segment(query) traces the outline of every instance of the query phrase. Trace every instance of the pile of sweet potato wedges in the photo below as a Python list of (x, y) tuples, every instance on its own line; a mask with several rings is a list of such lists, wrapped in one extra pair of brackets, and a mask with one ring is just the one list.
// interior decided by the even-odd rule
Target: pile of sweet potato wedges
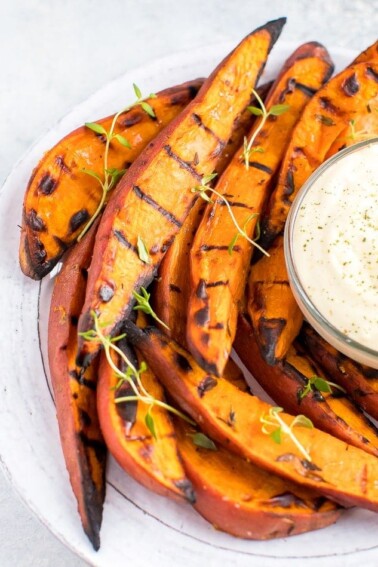
[[(108, 145), (108, 171), (127, 170), (107, 197), (104, 209), (79, 243), (78, 237), (97, 209), (102, 195), (101, 179), (106, 140), (100, 128), (81, 127), (65, 137), (43, 157), (31, 176), (24, 202), (19, 263), (25, 275), (40, 280), (59, 262), (63, 264), (55, 280), (49, 319), (49, 360), (63, 451), (84, 530), (97, 550), (105, 491), (106, 454), (108, 450), (128, 474), (153, 491), (170, 498), (186, 501), (217, 528), (248, 539), (264, 539), (292, 535), (327, 526), (336, 521), (344, 507), (359, 506), (378, 512), (378, 431), (364, 412), (378, 419), (378, 372), (355, 363), (333, 349), (306, 325), (291, 293), (284, 260), (282, 234), (289, 207), (302, 184), (324, 160), (355, 140), (350, 128), (370, 138), (378, 134), (378, 43), (374, 44), (335, 77), (328, 51), (315, 41), (302, 45), (290, 56), (271, 85), (256, 86), (271, 50), (286, 21), (282, 17), (255, 30), (206, 78), (169, 88), (146, 101), (149, 112), (140, 104), (118, 115), (114, 132), (118, 137)], [(282, 411), (253, 395), (230, 354), (233, 348), (251, 373)], [(136, 315), (136, 293), (148, 289), (156, 320)], [(103, 334), (117, 348), (107, 351), (92, 332), (97, 321)], [(125, 357), (140, 369), (140, 385), (125, 367)], [(137, 382), (141, 399), (127, 400)], [(96, 122), (106, 130), (114, 119), (110, 117)], [(175, 415), (164, 406), (165, 401), (188, 419)], [(303, 427), (291, 427), (299, 414)], [(268, 253), (258, 254), (253, 239)], [(331, 381), (338, 388), (316, 388)], [(265, 121), (258, 101), (264, 99)], [(145, 403), (146, 398), (163, 403)]]

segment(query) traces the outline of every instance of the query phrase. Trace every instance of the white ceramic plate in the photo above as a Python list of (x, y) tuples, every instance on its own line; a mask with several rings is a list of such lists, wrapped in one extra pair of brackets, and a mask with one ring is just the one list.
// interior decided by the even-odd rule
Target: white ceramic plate
[[(61, 452), (54, 406), (49, 384), (46, 351), (46, 333), (51, 284), (49, 277), (41, 285), (24, 277), (18, 267), (18, 243), (23, 193), (32, 170), (42, 154), (68, 132), (85, 121), (93, 120), (117, 110), (133, 99), (132, 83), (136, 82), (147, 93), (208, 73), (234, 45), (222, 44), (178, 54), (155, 62), (126, 74), (109, 84), (76, 108), (34, 145), (13, 170), (0, 194), (0, 289), (2, 352), (2, 370), (0, 378), (0, 455), (5, 472), (12, 484), (35, 514), (68, 546), (89, 563), (99, 567), (116, 567), (130, 563), (135, 567), (174, 565), (180, 567), (227, 565), (249, 566), (253, 564), (258, 566), (317, 565), (321, 562), (336, 566), (372, 565), (378, 563), (378, 515), (356, 509), (345, 513), (336, 525), (323, 530), (291, 538), (265, 542), (255, 542), (240, 540), (216, 531), (188, 506), (176, 504), (150, 493), (131, 479), (111, 459), (107, 475), (107, 492), (101, 536), (102, 547), (97, 554), (93, 551), (82, 530)], [(297, 45), (279, 42), (272, 54), (265, 76), (269, 79), (278, 69), (280, 64)], [(340, 68), (350, 62), (354, 54), (343, 50), (333, 49), (331, 53)]]

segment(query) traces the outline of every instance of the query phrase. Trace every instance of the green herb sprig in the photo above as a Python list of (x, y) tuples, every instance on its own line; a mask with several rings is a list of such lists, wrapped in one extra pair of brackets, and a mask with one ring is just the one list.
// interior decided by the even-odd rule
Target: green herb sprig
[(114, 131), (118, 118), (124, 113), (139, 105), (150, 117), (154, 118), (155, 114), (153, 109), (150, 104), (145, 101), (149, 98), (155, 98), (157, 94), (150, 93), (148, 97), (143, 97), (141, 91), (137, 85), (133, 84), (134, 92), (137, 100), (132, 104), (124, 108), (114, 115), (109, 131), (108, 131), (100, 124), (92, 122), (85, 123), (85, 126), (97, 134), (104, 136), (106, 142), (104, 151), (103, 168), (103, 173), (102, 177), (92, 170), (85, 168), (82, 172), (96, 179), (102, 188), (102, 194), (101, 199), (96, 210), (83, 229), (77, 239), (79, 242), (90, 228), (102, 210), (106, 200), (107, 195), (115, 186), (125, 172), (125, 169), (120, 170), (116, 168), (110, 168), (108, 163), (110, 146), (111, 142), (115, 140), (124, 147), (131, 148), (131, 145), (127, 139), (120, 134), (115, 134)]
[(296, 437), (293, 431), (293, 427), (303, 427), (311, 429), (313, 428), (313, 424), (310, 419), (303, 415), (297, 415), (289, 426), (279, 414), (284, 411), (282, 407), (271, 407), (268, 412), (260, 418), (260, 422), (264, 425), (262, 427), (262, 432), (270, 437), (275, 442), (279, 444), (282, 442), (282, 435), (286, 435), (290, 438), (301, 453), (305, 458), (307, 460), (311, 462), (311, 457), (308, 451), (303, 446)]
[(264, 126), (269, 116), (279, 116), (284, 113), (290, 108), (289, 105), (281, 104), (273, 105), (268, 112), (261, 98), (257, 92), (254, 89), (252, 92), (259, 104), (259, 107), (253, 106), (247, 106), (248, 110), (254, 115), (261, 118), (261, 120), (256, 128), (250, 138), (244, 137), (243, 156), (246, 169), (248, 170), (251, 153), (259, 152), (260, 153), (264, 152), (263, 148), (258, 146), (254, 147), (253, 146), (257, 137)]
[[(201, 184), (192, 188), (190, 192), (197, 193), (204, 200), (209, 203), (215, 203), (209, 196), (207, 192), (209, 192), (213, 194), (225, 204), (232, 221), (237, 230), (236, 238), (234, 237), (228, 248), (229, 253), (232, 254), (237, 238), (241, 236), (267, 256), (269, 255), (257, 242), (249, 237), (246, 231), (246, 225), (251, 219), (250, 217), (242, 228), (238, 223), (233, 212), (230, 204), (226, 197), (210, 186), (208, 185), (218, 174), (213, 173), (202, 177)], [(258, 213), (254, 213), (255, 216)]]
[(307, 383), (303, 388), (299, 390), (298, 395), (299, 399), (301, 400), (311, 393), (315, 391), (326, 393), (332, 393), (332, 388), (338, 389), (338, 390), (346, 393), (345, 389), (340, 386), (339, 385), (329, 381), (322, 377), (315, 375), (307, 379)]
[(217, 451), (217, 447), (213, 441), (208, 437), (204, 434), (200, 432), (195, 432), (197, 433), (190, 434), (190, 436), (194, 445), (198, 447), (214, 451)]
[(141, 294), (134, 290), (133, 295), (137, 303), (134, 307), (134, 310), (140, 310), (146, 314), (150, 316), (158, 322), (164, 327), (169, 330), (168, 325), (161, 320), (154, 311), (151, 306), (149, 301), (151, 296), (143, 286), (140, 289)]
[[(94, 328), (78, 334), (87, 341), (96, 342), (100, 343), (103, 347), (107, 362), (114, 372), (118, 379), (116, 390), (125, 382), (132, 388), (133, 395), (124, 396), (115, 399), (115, 403), (124, 403), (138, 401), (148, 406), (148, 408), (145, 418), (145, 423), (152, 436), (156, 439), (157, 435), (154, 420), (152, 414), (153, 407), (159, 407), (164, 409), (195, 426), (195, 422), (178, 410), (161, 400), (157, 399), (147, 391), (142, 382), (141, 376), (147, 369), (146, 363), (142, 361), (139, 368), (136, 368), (126, 355), (116, 344), (120, 340), (126, 337), (125, 333), (113, 338), (103, 334), (103, 328), (96, 313), (92, 310), (91, 314), (94, 322)], [(116, 353), (126, 365), (126, 371), (122, 371), (115, 363), (111, 355), (112, 352)]]

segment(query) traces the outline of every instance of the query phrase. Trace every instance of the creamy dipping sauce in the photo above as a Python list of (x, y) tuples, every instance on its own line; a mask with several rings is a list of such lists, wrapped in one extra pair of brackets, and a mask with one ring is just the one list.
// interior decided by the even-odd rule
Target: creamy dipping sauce
[(361, 147), (337, 160), (315, 180), (301, 202), (292, 229), (292, 258), (298, 278), (308, 297), (319, 312), (331, 325), (350, 339), (368, 348), (378, 351), (378, 143), (373, 143)]

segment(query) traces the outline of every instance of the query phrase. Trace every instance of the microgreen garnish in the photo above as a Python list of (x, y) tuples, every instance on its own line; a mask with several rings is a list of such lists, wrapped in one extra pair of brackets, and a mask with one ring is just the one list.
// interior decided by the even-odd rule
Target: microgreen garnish
[(92, 225), (102, 210), (108, 194), (115, 186), (125, 172), (125, 169), (109, 168), (108, 164), (109, 152), (111, 142), (115, 140), (124, 147), (131, 148), (129, 141), (125, 137), (120, 134), (115, 134), (114, 131), (118, 118), (124, 113), (139, 105), (147, 114), (153, 118), (155, 117), (154, 111), (150, 104), (146, 102), (146, 98), (155, 98), (156, 96), (153, 92), (147, 97), (142, 97), (142, 94), (138, 86), (134, 84), (133, 87), (137, 99), (134, 103), (123, 109), (114, 115), (109, 131), (108, 131), (100, 124), (92, 122), (85, 123), (85, 126), (97, 134), (104, 137), (106, 142), (105, 145), (103, 163), (103, 172), (102, 177), (90, 169), (83, 169), (82, 172), (95, 178), (101, 186), (102, 190), (102, 196), (100, 201), (96, 210), (83, 229), (77, 239), (77, 241), (80, 241)]
[(217, 451), (217, 448), (214, 442), (208, 437), (204, 434), (200, 432), (196, 432), (198, 433), (191, 434), (190, 436), (194, 444), (198, 447), (210, 450)]
[(143, 287), (140, 288), (140, 293), (134, 290), (133, 292), (133, 296), (136, 300), (137, 304), (134, 306), (134, 310), (140, 310), (146, 314), (149, 315), (158, 322), (164, 327), (169, 330), (169, 328), (157, 315), (152, 308), (149, 302), (151, 294), (147, 292), (147, 290)]
[(147, 264), (151, 264), (151, 259), (147, 248), (142, 238), (138, 235), (137, 244), (138, 254), (141, 261)]
[(271, 407), (268, 412), (261, 417), (260, 420), (263, 425), (262, 430), (263, 433), (270, 436), (273, 441), (279, 444), (282, 442), (282, 435), (288, 435), (295, 445), (305, 458), (306, 460), (311, 461), (311, 457), (310, 455), (296, 437), (293, 431), (293, 427), (303, 427), (311, 429), (313, 428), (313, 424), (310, 419), (303, 415), (297, 415), (293, 420), (291, 424), (289, 425), (283, 420), (279, 414), (284, 410), (280, 407)]
[[(148, 369), (146, 364), (143, 360), (137, 369), (127, 356), (116, 344), (120, 340), (126, 337), (125, 333), (114, 338), (104, 335), (103, 330), (104, 324), (101, 324), (97, 315), (95, 312), (90, 312), (94, 322), (94, 328), (78, 334), (87, 341), (92, 341), (100, 343), (103, 347), (106, 358), (108, 363), (114, 372), (118, 379), (116, 389), (120, 388), (122, 384), (126, 382), (132, 389), (133, 395), (124, 396), (115, 398), (115, 403), (124, 403), (138, 401), (148, 406), (148, 408), (145, 418), (145, 423), (152, 436), (156, 439), (157, 437), (155, 425), (152, 413), (153, 408), (158, 406), (183, 419), (192, 425), (196, 425), (193, 421), (183, 413), (171, 406), (161, 400), (157, 399), (147, 391), (142, 382), (141, 375)], [(115, 364), (111, 354), (112, 352), (116, 353), (124, 364), (127, 370), (123, 371)]]
[(346, 139), (357, 140), (368, 139), (371, 134), (368, 130), (364, 129), (358, 130), (357, 132), (356, 127), (355, 120), (351, 119), (349, 122), (350, 135), (347, 136)]
[(289, 109), (289, 105), (281, 104), (273, 105), (268, 112), (261, 98), (257, 92), (254, 89), (252, 92), (259, 104), (259, 107), (253, 106), (247, 106), (248, 110), (254, 115), (262, 119), (248, 141), (247, 137), (244, 138), (243, 157), (246, 169), (249, 170), (250, 153), (261, 152), (265, 151), (260, 146), (254, 147), (253, 146), (258, 135), (264, 126), (269, 116), (278, 116), (284, 113)]
[(335, 388), (345, 393), (344, 388), (334, 383), (329, 381), (322, 377), (315, 375), (307, 379), (306, 385), (301, 389), (300, 389), (298, 393), (299, 399), (302, 399), (312, 392), (317, 391), (325, 393), (332, 393), (332, 388)]
[[(194, 193), (199, 193), (199, 196), (208, 203), (214, 203), (207, 193), (208, 192), (213, 194), (225, 204), (232, 221), (238, 231), (238, 235), (243, 237), (254, 246), (267, 256), (270, 256), (262, 247), (258, 245), (256, 241), (250, 238), (246, 232), (245, 227), (246, 222), (243, 228), (239, 225), (232, 210), (232, 208), (226, 197), (213, 188), (208, 185), (218, 174), (214, 173), (213, 174), (207, 175), (202, 178), (200, 185), (196, 186), (190, 190)], [(232, 254), (237, 238), (234, 237), (228, 248), (229, 253)], [(255, 216), (258, 213), (254, 213)]]

